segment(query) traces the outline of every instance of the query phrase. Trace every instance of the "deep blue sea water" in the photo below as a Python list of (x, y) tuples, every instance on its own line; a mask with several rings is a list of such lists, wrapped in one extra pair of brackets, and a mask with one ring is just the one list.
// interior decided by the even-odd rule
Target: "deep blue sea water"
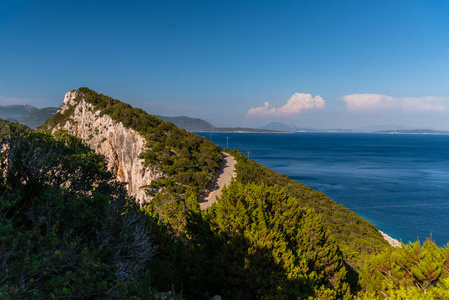
[[(226, 147), (226, 136), (229, 137), (229, 148), (241, 150), (246, 156), (250, 150), (250, 158), (291, 178), (321, 192), (350, 209), (371, 222), (379, 229), (397, 239), (401, 239), (405, 243), (419, 239), (423, 241), (432, 234), (432, 238), (439, 246), (446, 245), (449, 241), (449, 135), (399, 135), (320, 133), (273, 134), (250, 133), (212, 133), (212, 141), (224, 148)], [(210, 133), (200, 133), (203, 137), (210, 138)]]

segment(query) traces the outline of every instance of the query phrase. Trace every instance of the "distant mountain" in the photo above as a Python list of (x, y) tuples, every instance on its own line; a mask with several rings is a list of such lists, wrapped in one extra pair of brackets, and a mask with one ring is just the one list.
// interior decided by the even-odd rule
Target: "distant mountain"
[(182, 128), (188, 131), (207, 131), (211, 130), (215, 128), (215, 126), (204, 120), (197, 118), (193, 118), (185, 116), (172, 117), (162, 116), (156, 116), (159, 118), (164, 121), (167, 121), (172, 123), (177, 126), (177, 127)]
[(191, 132), (259, 132), (267, 133), (276, 132), (282, 132), (287, 130), (265, 129), (258, 128), (236, 127), (216, 127), (210, 123), (202, 119), (183, 116), (176, 117), (156, 116), (162, 120), (170, 122), (179, 127)]
[(293, 132), (298, 131), (298, 127), (297, 127), (293, 125), (287, 125), (283, 123), (279, 122), (273, 122), (260, 127), (258, 128), (262, 129), (277, 130)]
[(300, 128), (294, 125), (290, 124), (288, 125), (284, 123), (280, 122), (272, 122), (268, 124), (258, 128), (263, 129), (272, 130), (283, 131), (292, 132), (317, 131), (316, 129), (304, 128)]
[(37, 108), (30, 105), (0, 105), (0, 118), (15, 122), (33, 112), (38, 110)]
[[(236, 132), (255, 133), (285, 133), (286, 131), (275, 130), (265, 129), (256, 128), (238, 127), (216, 127), (214, 128), (206, 131), (215, 132)], [(205, 131), (207, 130), (202, 130)]]
[(259, 127), (260, 129), (275, 130), (293, 132), (316, 132), (339, 133), (387, 133), (390, 131), (400, 131), (415, 130), (415, 129), (408, 127), (400, 125), (374, 125), (356, 128), (350, 129), (333, 128), (329, 129), (305, 128), (300, 128), (292, 124), (288, 125), (284, 123), (280, 122), (273, 122), (261, 127)]
[(412, 128), (406, 126), (398, 125), (370, 125), (372, 126), (367, 126), (353, 129), (350, 131), (354, 132), (367, 133), (372, 133), (381, 131), (400, 130), (411, 130)]
[(44, 108), (36, 110), (22, 118), (17, 121), (20, 123), (26, 125), (31, 128), (35, 128), (39, 126), (44, 124), (46, 120), (50, 118), (57, 112), (58, 108), (56, 107), (46, 107), (48, 108)]
[(444, 131), (428, 129), (414, 129), (412, 130), (384, 130), (375, 132), (375, 133), (384, 134), (449, 134), (449, 131)]

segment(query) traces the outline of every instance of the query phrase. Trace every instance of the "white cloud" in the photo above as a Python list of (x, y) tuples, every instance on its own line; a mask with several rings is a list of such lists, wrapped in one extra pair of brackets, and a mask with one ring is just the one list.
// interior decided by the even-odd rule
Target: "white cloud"
[(343, 96), (342, 99), (346, 104), (347, 109), (350, 111), (359, 111), (368, 112), (392, 110), (407, 112), (419, 111), (436, 112), (445, 112), (449, 103), (449, 97), (434, 97), (430, 96), (426, 97), (394, 97), (386, 95), (376, 94), (352, 94)]
[(295, 93), (287, 102), (286, 104), (278, 108), (273, 107), (269, 102), (264, 102), (264, 106), (250, 108), (247, 113), (248, 116), (285, 116), (297, 114), (302, 111), (314, 109), (323, 109), (325, 105), (325, 102), (322, 97), (318, 95), (314, 97), (311, 96), (311, 94), (301, 93)]

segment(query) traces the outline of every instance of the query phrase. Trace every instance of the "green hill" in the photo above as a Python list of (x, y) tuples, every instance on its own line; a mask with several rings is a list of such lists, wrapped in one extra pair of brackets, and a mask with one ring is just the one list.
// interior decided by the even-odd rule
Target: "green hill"
[(186, 130), (191, 132), (198, 131), (207, 131), (212, 130), (216, 127), (215, 126), (204, 120), (198, 118), (194, 118), (183, 116), (176, 117), (156, 116), (159, 118), (164, 121), (170, 122), (177, 126), (178, 127)]
[(197, 118), (192, 118), (184, 116), (174, 117), (156, 116), (164, 121), (170, 122), (178, 127), (186, 130), (192, 132), (244, 132), (267, 133), (274, 133), (283, 132), (285, 131), (275, 129), (263, 128), (234, 127), (216, 127), (208, 122), (204, 120)]
[[(116, 182), (106, 168), (102, 157), (94, 153), (78, 139), (63, 132), (57, 132), (54, 136), (32, 130), (24, 126), (0, 120), (2, 131), (1, 139), (0, 206), (0, 299), (7, 299), (126, 298), (131, 296), (133, 286), (142, 280), (155, 249), (151, 239), (151, 222), (138, 206), (134, 199), (128, 197), (123, 185)], [(149, 289), (145, 294), (135, 296), (145, 298), (152, 294)]]
[[(154, 201), (137, 205), (135, 199), (127, 196), (125, 188), (107, 171), (104, 157), (94, 153), (80, 140), (60, 130), (51, 135), (46, 131), (34, 131), (25, 126), (1, 120), (0, 226), (0, 299), (49, 298), (88, 298), (155, 299), (158, 291), (171, 291), (183, 299), (208, 299), (217, 294), (230, 299), (449, 299), (449, 248), (439, 248), (431, 241), (413, 243), (394, 249), (387, 245), (373, 225), (324, 195), (248, 159), (241, 152), (228, 150), (237, 160), (237, 177), (223, 192), (219, 200), (206, 211), (200, 211), (197, 197), (210, 177), (218, 168), (220, 149), (206, 140), (112, 98), (81, 87), (77, 92), (77, 103), (83, 100), (118, 122), (141, 133), (148, 141), (148, 150), (143, 156), (147, 162), (164, 171), (167, 176), (154, 184)], [(72, 121), (71, 116), (75, 111), (74, 106), (50, 118), (43, 127), (48, 129)]]
[(162, 204), (167, 202), (167, 200), (187, 193), (196, 195), (202, 193), (209, 181), (213, 178), (221, 163), (221, 151), (220, 147), (195, 134), (179, 128), (169, 122), (165, 122), (155, 116), (151, 115), (140, 109), (107, 96), (95, 92), (87, 88), (80, 88), (76, 93), (75, 104), (62, 113), (58, 112), (51, 118), (46, 121), (42, 128), (51, 129), (71, 121), (71, 117), (74, 112), (74, 107), (82, 100), (92, 105), (95, 109), (100, 111), (100, 115), (107, 115), (117, 122), (121, 123), (127, 128), (133, 129), (147, 140), (147, 151), (141, 155), (147, 165), (153, 166), (164, 172), (165, 176), (153, 182), (148, 188), (148, 192), (157, 189), (164, 189), (167, 194), (157, 193), (155, 201)]
[(55, 107), (47, 107), (49, 108), (45, 108), (39, 109), (30, 113), (24, 117), (19, 119), (18, 122), (22, 124), (26, 125), (31, 128), (35, 128), (44, 124), (47, 119), (52, 117), (56, 112), (59, 109)]
[(348, 263), (355, 267), (357, 266), (357, 262), (366, 254), (376, 253), (388, 246), (388, 244), (382, 237), (378, 230), (369, 222), (348, 209), (342, 205), (337, 203), (323, 194), (295, 181), (290, 179), (285, 175), (280, 174), (252, 160), (250, 160), (239, 151), (234, 150), (230, 152), (237, 159), (237, 181), (246, 184), (256, 183), (260, 184), (262, 183), (268, 186), (278, 186), (284, 189), (291, 196), (299, 200), (303, 207), (312, 208), (318, 212), (322, 217), (323, 226), (332, 233), (337, 243), (339, 244)]

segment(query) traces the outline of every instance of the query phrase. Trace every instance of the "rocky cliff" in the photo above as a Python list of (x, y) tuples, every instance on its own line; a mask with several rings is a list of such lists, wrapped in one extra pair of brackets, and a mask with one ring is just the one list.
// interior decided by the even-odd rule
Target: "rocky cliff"
[(138, 132), (130, 128), (124, 127), (122, 123), (114, 121), (110, 116), (103, 114), (91, 104), (85, 101), (82, 94), (78, 91), (66, 92), (64, 100), (58, 111), (61, 114), (69, 110), (73, 110), (66, 122), (62, 123), (53, 128), (53, 132), (60, 128), (62, 128), (81, 139), (92, 149), (105, 156), (108, 164), (108, 169), (121, 181), (127, 183), (128, 193), (133, 196), (141, 203), (150, 200), (151, 196), (147, 195), (145, 191), (144, 186), (150, 185), (151, 181), (160, 177), (164, 174), (153, 166), (145, 166), (144, 160), (139, 157), (145, 151), (146, 141)]

